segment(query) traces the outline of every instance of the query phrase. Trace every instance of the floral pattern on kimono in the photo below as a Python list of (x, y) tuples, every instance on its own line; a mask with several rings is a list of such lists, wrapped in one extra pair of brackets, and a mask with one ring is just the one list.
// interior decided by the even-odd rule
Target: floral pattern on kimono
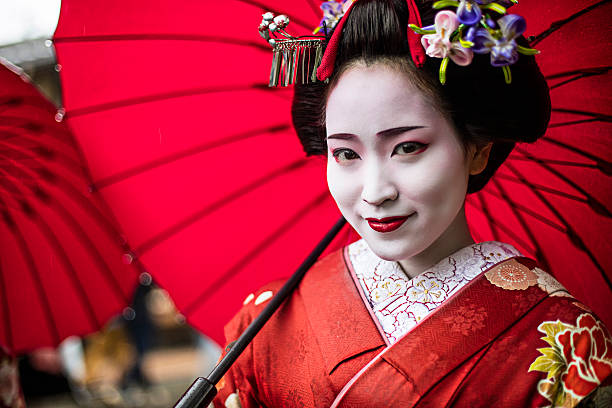
[[(373, 253), (363, 239), (348, 246), (348, 254), (354, 279), (360, 284), (362, 297), (378, 321), (388, 340), (392, 344), (416, 325), (430, 313), (475, 277), (495, 264), (512, 257), (522, 256), (520, 252), (511, 245), (494, 241), (478, 243), (463, 248), (442, 260), (426, 271), (411, 279), (403, 271), (397, 262), (383, 260)], [(451, 327), (461, 331), (470, 324), (482, 324), (480, 316), (484, 309), (473, 310), (468, 308), (463, 319), (454, 321)]]
[[(580, 314), (575, 324), (569, 324), (559, 321), (546, 321), (539, 325), (538, 330), (545, 335), (542, 339), (551, 347), (537, 349), (542, 354), (529, 366), (529, 371), (539, 371), (547, 374), (546, 378), (540, 381), (538, 385), (538, 392), (551, 402), (553, 407), (572, 407), (592, 392), (604, 381), (612, 375), (612, 338), (606, 327), (590, 313)], [(612, 404), (611, 396), (609, 403)]]

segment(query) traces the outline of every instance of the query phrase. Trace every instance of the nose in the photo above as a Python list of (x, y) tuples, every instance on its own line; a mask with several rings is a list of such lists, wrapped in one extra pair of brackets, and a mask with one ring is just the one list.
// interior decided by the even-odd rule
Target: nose
[(388, 172), (384, 168), (374, 167), (370, 167), (366, 172), (361, 195), (362, 200), (374, 206), (379, 206), (388, 200), (392, 201), (397, 199), (399, 193), (393, 182), (390, 179)]

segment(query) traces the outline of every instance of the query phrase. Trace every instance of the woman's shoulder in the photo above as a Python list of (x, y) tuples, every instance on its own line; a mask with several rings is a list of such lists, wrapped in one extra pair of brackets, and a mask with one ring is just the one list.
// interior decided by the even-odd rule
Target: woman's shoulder
[[(514, 343), (514, 349), (521, 349), (529, 375), (540, 374), (542, 378), (537, 385), (538, 393), (555, 406), (575, 407), (583, 400), (594, 401), (612, 395), (612, 338), (609, 330), (591, 309), (580, 300), (575, 298), (555, 277), (532, 262), (524, 262), (529, 268), (524, 269), (528, 288), (520, 290), (516, 287), (503, 287), (516, 292), (517, 303), (513, 306), (520, 309), (522, 301), (530, 305), (521, 317), (506, 334), (499, 339), (498, 346)], [(494, 284), (499, 286), (498, 281), (492, 280)]]
[[(308, 291), (312, 290), (323, 291), (327, 288), (331, 288), (331, 281), (337, 279), (339, 274), (342, 275), (346, 268), (342, 255), (344, 248), (334, 251), (324, 256), (315, 263), (306, 273), (298, 288), (290, 295), (289, 302), (302, 296), (302, 291)], [(230, 338), (234, 336), (236, 332), (240, 333), (257, 317), (268, 303), (281, 289), (289, 278), (284, 278), (271, 281), (265, 284), (255, 291), (246, 296), (240, 309), (230, 322), (225, 327), (226, 336), (231, 332)]]

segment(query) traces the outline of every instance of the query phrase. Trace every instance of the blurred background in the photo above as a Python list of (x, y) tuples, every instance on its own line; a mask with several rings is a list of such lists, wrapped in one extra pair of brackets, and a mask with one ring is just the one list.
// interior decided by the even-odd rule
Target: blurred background
[[(106, 407), (171, 406), (197, 376), (207, 375), (221, 354), (218, 345), (187, 325), (166, 292), (155, 285), (147, 273), (141, 275), (131, 306), (109, 322), (103, 330), (83, 338), (75, 337), (68, 338), (57, 348), (38, 349), (17, 358), (20, 385), (27, 407)], [(0, 2), (0, 57), (23, 69), (37, 87), (58, 109), (62, 107), (62, 98), (54, 49), (50, 40), (58, 21), (61, 0), (9, 0)], [(12, 386), (0, 382), (0, 394)]]

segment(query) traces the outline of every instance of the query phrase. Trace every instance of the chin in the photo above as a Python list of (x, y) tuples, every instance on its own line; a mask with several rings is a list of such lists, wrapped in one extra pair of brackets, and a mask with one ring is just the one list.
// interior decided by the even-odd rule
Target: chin
[[(408, 259), (421, 252), (426, 249), (426, 246), (422, 248), (419, 246), (411, 245), (407, 244), (405, 240), (400, 240), (400, 242), (386, 241), (378, 239), (373, 239), (372, 237), (362, 236), (370, 249), (381, 259), (389, 261), (398, 261)], [(420, 243), (423, 245), (426, 243)]]

